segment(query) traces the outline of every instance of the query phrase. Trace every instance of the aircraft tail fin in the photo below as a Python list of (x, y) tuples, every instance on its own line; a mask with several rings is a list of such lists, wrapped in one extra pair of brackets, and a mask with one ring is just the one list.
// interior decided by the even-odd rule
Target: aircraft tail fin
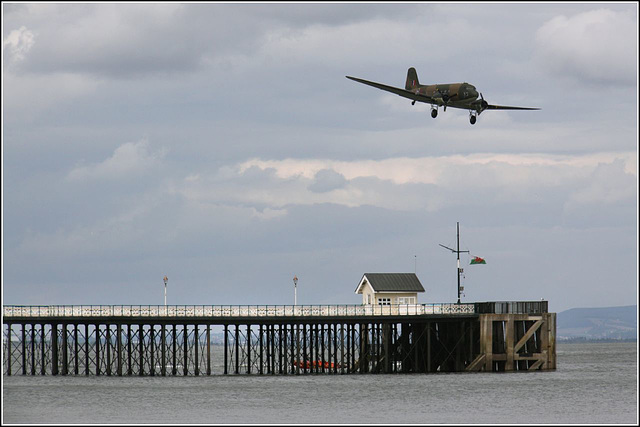
[(412, 67), (408, 69), (406, 82), (405, 87), (406, 90), (411, 90), (419, 87), (420, 86), (415, 68)]

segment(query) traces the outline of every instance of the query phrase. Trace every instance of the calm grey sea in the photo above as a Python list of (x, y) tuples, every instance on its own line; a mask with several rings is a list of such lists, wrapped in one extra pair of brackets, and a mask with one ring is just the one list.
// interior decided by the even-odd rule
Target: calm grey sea
[(3, 376), (3, 423), (98, 423), (102, 424), (181, 423), (301, 423), (346, 424), (459, 423), (463, 424), (486, 423), (526, 424), (547, 423), (619, 423), (636, 424), (638, 420), (637, 343), (598, 343), (568, 344), (558, 343), (558, 369), (552, 372), (361, 375), (258, 376), (254, 375), (197, 377), (99, 377)]

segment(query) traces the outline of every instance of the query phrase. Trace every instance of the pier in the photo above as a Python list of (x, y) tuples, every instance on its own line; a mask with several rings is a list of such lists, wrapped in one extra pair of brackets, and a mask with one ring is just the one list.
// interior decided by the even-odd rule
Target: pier
[(333, 374), (531, 371), (556, 369), (556, 314), (548, 312), (548, 301), (528, 302), (486, 302), (451, 304), (263, 306), (3, 306), (3, 374), (8, 375), (185, 376), (243, 374), (276, 375)]

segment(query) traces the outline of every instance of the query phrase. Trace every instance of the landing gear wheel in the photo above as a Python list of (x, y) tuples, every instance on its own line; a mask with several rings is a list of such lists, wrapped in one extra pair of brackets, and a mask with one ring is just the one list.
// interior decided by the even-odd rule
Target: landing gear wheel
[(473, 125), (476, 123), (476, 117), (475, 115), (471, 115), (470, 118), (470, 124)]
[(431, 113), (432, 118), (436, 118), (438, 113), (437, 109), (433, 109), (432, 108)]

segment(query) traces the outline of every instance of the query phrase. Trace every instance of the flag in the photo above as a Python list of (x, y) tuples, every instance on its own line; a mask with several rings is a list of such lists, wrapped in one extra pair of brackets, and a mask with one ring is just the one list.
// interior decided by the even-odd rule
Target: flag
[(475, 256), (470, 262), (471, 265), (478, 264), (486, 264), (485, 260), (482, 258)]

